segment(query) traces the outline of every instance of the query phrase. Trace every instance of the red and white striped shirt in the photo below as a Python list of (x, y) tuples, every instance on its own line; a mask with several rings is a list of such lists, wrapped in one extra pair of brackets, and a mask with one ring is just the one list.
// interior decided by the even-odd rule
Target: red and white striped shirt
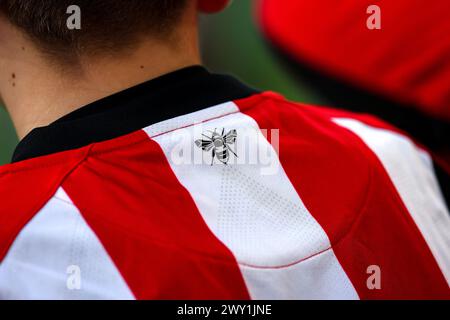
[[(341, 299), (450, 298), (450, 216), (435, 176), (429, 155), (405, 136), (374, 118), (290, 102), (275, 93), (253, 93), (230, 89), (237, 84), (193, 67), (109, 98), (98, 104), (88, 106), (48, 127), (36, 131), (21, 143), (36, 144), (45, 154), (33, 157), (34, 147), (23, 147), (17, 162), (0, 168), (0, 299)], [(196, 105), (195, 109), (155, 121), (146, 116), (150, 112), (164, 113), (168, 110), (183, 110), (183, 105)], [(200, 140), (212, 141), (214, 145), (205, 151), (195, 143)], [(213, 105), (215, 92), (221, 91)], [(79, 277), (71, 288), (73, 276)], [(87, 141), (89, 132), (94, 141)], [(150, 124), (135, 128), (146, 121)]]

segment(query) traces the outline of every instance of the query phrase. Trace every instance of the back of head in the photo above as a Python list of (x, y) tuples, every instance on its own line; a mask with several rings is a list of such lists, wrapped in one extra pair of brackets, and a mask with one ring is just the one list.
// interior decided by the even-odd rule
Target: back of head
[(18, 28), (45, 53), (59, 60), (69, 61), (86, 54), (90, 55), (120, 52), (134, 45), (140, 37), (150, 36), (157, 38), (164, 38), (170, 36), (174, 29), (176, 24), (188, 2), (187, 0), (77, 0), (76, 4), (80, 10), (81, 29), (70, 29), (67, 23), (70, 16), (70, 8), (74, 1), (66, 0), (0, 0), (0, 13), (14, 26)]

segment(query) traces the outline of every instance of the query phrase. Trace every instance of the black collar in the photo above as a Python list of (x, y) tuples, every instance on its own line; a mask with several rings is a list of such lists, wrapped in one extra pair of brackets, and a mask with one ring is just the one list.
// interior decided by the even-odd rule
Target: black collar
[(138, 130), (158, 122), (196, 111), (225, 102), (247, 97), (257, 92), (229, 76), (211, 74), (201, 66), (192, 66), (160, 77), (110, 96), (85, 106), (61, 118), (48, 126), (34, 129), (18, 145), (14, 153), (12, 163), (36, 157), (79, 148), (97, 142), (109, 140)]

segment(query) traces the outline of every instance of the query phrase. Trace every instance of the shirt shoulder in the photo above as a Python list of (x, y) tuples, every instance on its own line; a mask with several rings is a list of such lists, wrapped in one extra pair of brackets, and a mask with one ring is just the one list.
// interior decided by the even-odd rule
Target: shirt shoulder
[(0, 207), (0, 261), (4, 258), (9, 248), (17, 236), (23, 228), (46, 203), (51, 199), (58, 189), (62, 182), (78, 164), (82, 162), (86, 155), (86, 150), (79, 150), (75, 152), (71, 151), (11, 164), (0, 167), (0, 197), (2, 205)]

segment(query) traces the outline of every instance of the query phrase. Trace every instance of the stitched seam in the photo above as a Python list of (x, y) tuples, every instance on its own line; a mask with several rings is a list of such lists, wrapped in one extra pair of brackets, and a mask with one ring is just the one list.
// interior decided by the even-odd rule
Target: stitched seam
[[(171, 133), (175, 131), (191, 127), (201, 123), (206, 123), (210, 121), (222, 118), (233, 114), (240, 113), (240, 111), (236, 111), (228, 113), (219, 116), (207, 119), (197, 123), (191, 123), (185, 126), (166, 131), (167, 132), (160, 133), (154, 136), (150, 136), (144, 131), (147, 127), (139, 130), (135, 132), (144, 132), (146, 135), (146, 137), (133, 142), (129, 144), (125, 144), (121, 146), (112, 147), (106, 150), (93, 150), (92, 153), (94, 155), (101, 155), (110, 153), (119, 150), (133, 146), (141, 144), (146, 143), (150, 140), (154, 141), (153, 139), (160, 136)], [(94, 146), (101, 144), (103, 142), (91, 144)]]
[(340, 243), (350, 235), (352, 231), (355, 227), (360, 219), (367, 210), (370, 197), (373, 186), (372, 179), (374, 169), (370, 170), (369, 183), (369, 189), (366, 197), (357, 215), (351, 224), (348, 231), (336, 241), (327, 248), (310, 255), (304, 258), (302, 258), (294, 262), (288, 264), (277, 266), (259, 266), (238, 262), (242, 266), (254, 269), (264, 269), (268, 270), (273, 269), (271, 270), (284, 269), (289, 268), (295, 266), (312, 259), (330, 250), (334, 250)]
[[(234, 102), (236, 101), (228, 101), (235, 104), (238, 108), (238, 110), (220, 115), (214, 117), (208, 118), (199, 122), (195, 122), (173, 129), (165, 131), (166, 132), (159, 133), (153, 136), (149, 136), (145, 131), (146, 129), (152, 127), (150, 126), (146, 127), (134, 132), (144, 131), (148, 138), (138, 140), (133, 143), (122, 146), (114, 147), (107, 150), (103, 150), (99, 151), (94, 150), (92, 154), (105, 154), (131, 146), (136, 145), (147, 142), (149, 137), (151, 139), (171, 133), (175, 131), (191, 127), (200, 124), (205, 123), (231, 115), (235, 114), (242, 113), (242, 110), (240, 110), (239, 105)], [(253, 108), (258, 105), (256, 103), (250, 106), (245, 109)], [(268, 99), (271, 97), (257, 96), (261, 99)], [(241, 100), (250, 99), (256, 96), (250, 96), (252, 97), (241, 99)], [(99, 143), (95, 143), (92, 145), (97, 145), (103, 143), (101, 142)], [(212, 108), (216, 106), (212, 106), (208, 108)], [(185, 114), (188, 115), (190, 114)]]
[(157, 134), (149, 137), (152, 138), (152, 139), (163, 135), (171, 133), (175, 131), (187, 128), (200, 124), (205, 123), (218, 119), (231, 115), (236, 114), (242, 112), (239, 110), (237, 111), (235, 111), (227, 113), (204, 120), (196, 123), (192, 123), (184, 126), (173, 129)]
[(328, 251), (332, 250), (334, 248), (331, 246), (327, 248), (310, 255), (306, 257), (293, 262), (288, 264), (277, 266), (260, 266), (239, 262), (238, 263), (239, 265), (247, 268), (258, 269), (272, 270), (283, 269), (289, 268), (300, 264), (303, 262), (307, 261), (325, 253)]
[[(98, 142), (93, 143), (82, 148), (90, 148), (89, 154), (104, 154), (136, 145), (147, 142), (149, 138), (143, 138), (129, 144), (125, 144), (122, 146), (112, 147), (107, 150), (92, 150), (92, 147), (102, 144), (102, 143), (114, 140), (114, 139)], [(12, 168), (0, 173), (0, 178), (5, 175), (17, 172), (20, 172), (36, 170), (38, 168), (44, 168), (51, 167), (59, 165), (64, 162), (64, 159), (51, 163), (39, 164), (29, 168)], [(190, 127), (196, 125), (200, 123), (206, 123), (210, 121), (218, 119), (234, 114), (241, 113), (241, 110), (236, 110), (238, 111), (229, 112), (215, 117), (209, 118), (197, 123), (193, 123), (177, 128), (160, 133), (154, 136), (147, 136), (151, 139), (182, 129)], [(127, 135), (132, 135), (138, 132), (145, 131), (145, 129), (151, 127), (151, 126), (139, 129)], [(269, 99), (269, 97), (261, 96), (260, 99)], [(248, 109), (255, 107), (257, 103), (247, 108)], [(253, 98), (256, 96), (252, 96), (245, 99)], [(216, 106), (212, 106), (208, 108), (212, 108)], [(228, 101), (234, 103), (234, 101)], [(120, 136), (125, 137), (126, 135)], [(240, 107), (237, 105), (238, 109)]]

